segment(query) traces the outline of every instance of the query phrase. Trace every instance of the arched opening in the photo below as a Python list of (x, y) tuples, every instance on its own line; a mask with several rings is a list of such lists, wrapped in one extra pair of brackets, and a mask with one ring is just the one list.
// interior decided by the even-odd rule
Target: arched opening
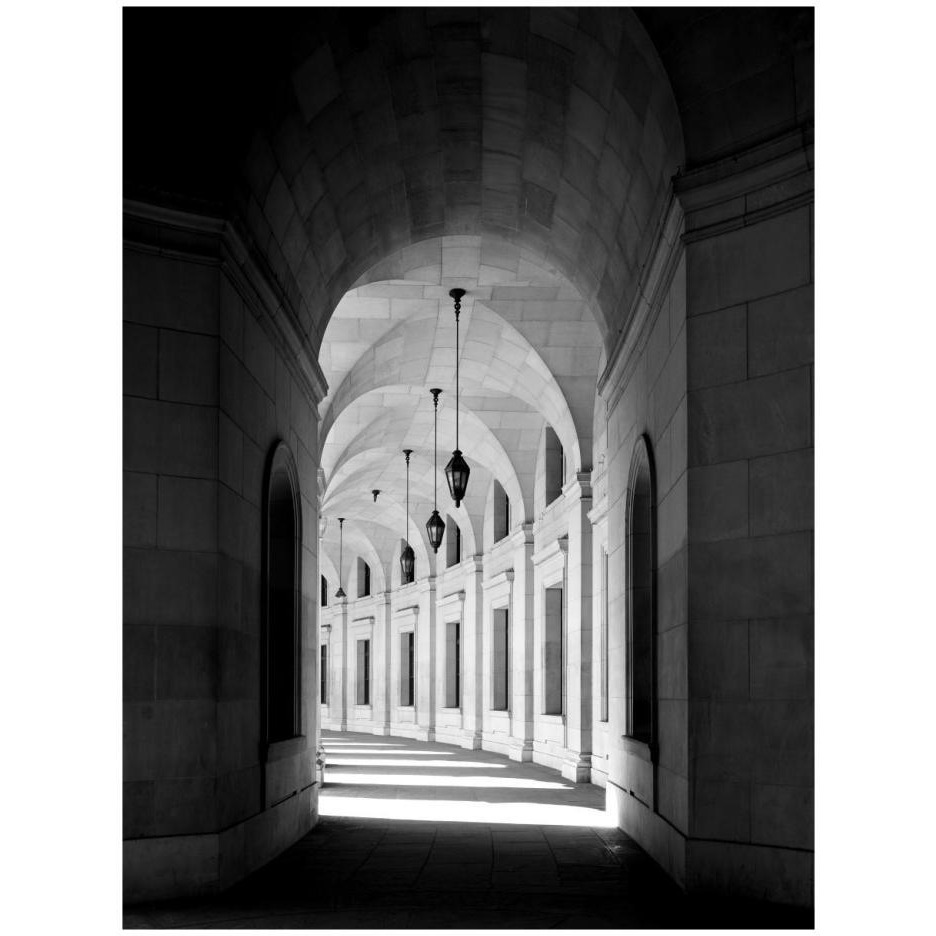
[(631, 465), (626, 516), (626, 669), (626, 733), (630, 737), (653, 747), (655, 736), (655, 571), (656, 525), (655, 489), (652, 457), (648, 439), (643, 435), (638, 441)]
[(264, 736), (269, 743), (294, 737), (301, 733), (301, 689), (300, 566), (301, 520), (298, 479), (294, 459), (285, 443), (280, 442), (273, 449), (269, 463), (266, 504), (266, 523), (264, 577), (264, 657), (263, 678)]

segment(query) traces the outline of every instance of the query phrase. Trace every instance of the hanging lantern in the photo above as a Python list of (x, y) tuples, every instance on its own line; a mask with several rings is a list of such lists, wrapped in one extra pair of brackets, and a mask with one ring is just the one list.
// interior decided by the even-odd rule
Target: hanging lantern
[(434, 388), (429, 391), (433, 395), (434, 415), (434, 465), (433, 469), (434, 487), (434, 508), (431, 516), (426, 525), (429, 542), (433, 549), (434, 553), (437, 553), (444, 534), (445, 524), (441, 518), (437, 509), (437, 419), (438, 397), (442, 393), (442, 389)]
[(343, 528), (344, 518), (339, 517), (340, 535), (340, 554), (338, 571), (339, 581), (339, 586), (335, 595), (336, 599), (341, 599), (347, 597), (341, 585), (341, 574), (343, 562)]
[(456, 507), (460, 506), (461, 501), (465, 496), (470, 470), (459, 448), (458, 410), (459, 390), (459, 363), (458, 346), (460, 303), (466, 290), (454, 287), (448, 294), (453, 298), (456, 323), (456, 447), (445, 470), (448, 486)]
[[(402, 584), (406, 584), (413, 581), (414, 575), (414, 567), (415, 559), (414, 552), (408, 541), (408, 536), (407, 534), (404, 538), (405, 545), (400, 556), (402, 579)], [(411, 449), (402, 450), (406, 460), (406, 525), (408, 534), (408, 519), (409, 515), (408, 508), (409, 464), (412, 451)]]

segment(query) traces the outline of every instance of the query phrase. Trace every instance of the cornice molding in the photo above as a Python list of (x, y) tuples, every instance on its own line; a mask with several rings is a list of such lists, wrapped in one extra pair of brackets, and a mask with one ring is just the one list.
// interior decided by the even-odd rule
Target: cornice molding
[(130, 199), (124, 199), (124, 243), (136, 249), (164, 256), (218, 265), (228, 277), (283, 356), (291, 372), (317, 414), (318, 405), (328, 392), (327, 383), (309, 339), (302, 331), (296, 311), (286, 295), (264, 270), (240, 233), (230, 221), (220, 217), (195, 213)]
[(447, 608), (453, 605), (463, 605), (465, 600), (465, 591), (461, 590), (462, 591), (453, 592), (438, 599), (438, 606), (442, 608)]
[(565, 562), (568, 550), (568, 537), (564, 536), (553, 541), (533, 554), (532, 558), (532, 562), (535, 568), (556, 558), (561, 558), (562, 562)]
[(489, 578), (483, 581), (483, 588), (486, 590), (494, 589), (506, 585), (512, 584), (515, 579), (515, 572), (513, 568), (509, 568), (496, 573)]

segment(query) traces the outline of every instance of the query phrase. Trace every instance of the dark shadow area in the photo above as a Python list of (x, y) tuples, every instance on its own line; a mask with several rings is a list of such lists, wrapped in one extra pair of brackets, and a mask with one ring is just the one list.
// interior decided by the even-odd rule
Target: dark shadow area
[(220, 896), (127, 907), (124, 928), (486, 929), (613, 928), (672, 929), (737, 928), (812, 928), (812, 912), (749, 901), (689, 900), (636, 843), (621, 830), (605, 826), (459, 821), (458, 810), (480, 807), (579, 808), (583, 821), (604, 822), (604, 791), (588, 784), (570, 784), (554, 771), (534, 764), (519, 764), (495, 754), (396, 738), (323, 732), (323, 744), (329, 754), (321, 803), (323, 814), (357, 802), (396, 801), (402, 815), (415, 803), (441, 806), (444, 819), (380, 818), (325, 814), (311, 832), (271, 863)]

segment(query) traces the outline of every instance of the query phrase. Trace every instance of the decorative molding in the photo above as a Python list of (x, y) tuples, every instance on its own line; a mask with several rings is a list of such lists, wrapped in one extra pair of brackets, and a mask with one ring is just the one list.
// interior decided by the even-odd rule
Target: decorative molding
[(446, 609), (455, 605), (463, 605), (465, 600), (465, 591), (461, 591), (453, 592), (439, 599), (437, 603), (440, 608)]
[(580, 472), (574, 474), (566, 483), (562, 489), (562, 497), (577, 496), (581, 500), (591, 500), (593, 491), (591, 482), (592, 472)]
[(515, 573), (513, 567), (500, 572), (496, 573), (489, 578), (484, 580), (482, 584), (485, 591), (497, 588), (505, 584), (509, 585), (515, 580)]
[(568, 536), (563, 536), (553, 541), (533, 554), (532, 561), (535, 568), (558, 557), (560, 557), (564, 565), (568, 549)]
[(679, 176), (674, 180), (674, 190), (692, 227), (690, 215), (703, 209), (763, 190), (799, 175), (812, 173), (814, 168), (813, 126), (802, 127), (732, 156), (723, 158)]
[(198, 214), (130, 199), (124, 199), (124, 243), (137, 249), (163, 256), (217, 265), (228, 277), (284, 358), (291, 373), (304, 392), (315, 412), (328, 391), (327, 382), (317, 360), (317, 353), (300, 326), (298, 316), (287, 296), (263, 269), (255, 254), (250, 251), (243, 237), (230, 221), (216, 216)]

